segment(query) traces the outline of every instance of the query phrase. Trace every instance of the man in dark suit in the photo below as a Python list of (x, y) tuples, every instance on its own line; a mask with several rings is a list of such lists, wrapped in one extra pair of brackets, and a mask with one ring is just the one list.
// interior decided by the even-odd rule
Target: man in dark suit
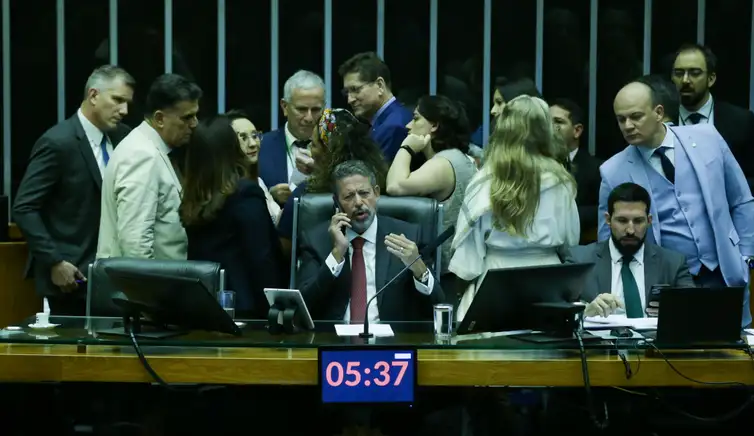
[(677, 51), (673, 65), (672, 79), (680, 92), (681, 102), (680, 114), (677, 125), (712, 123), (726, 141), (748, 180), (751, 187), (754, 177), (754, 115), (750, 110), (714, 99), (709, 90), (716, 82), (717, 58), (709, 48), (696, 44), (686, 44)]
[(313, 162), (308, 148), (313, 130), (321, 115), (325, 102), (325, 84), (321, 77), (311, 71), (299, 70), (285, 82), (283, 97), (279, 103), (287, 120), (283, 127), (267, 133), (263, 135), (258, 164), (260, 177), (269, 189), (271, 195), (279, 205), (283, 205), (296, 187), (304, 181), (310, 172)]
[(555, 128), (561, 135), (569, 151), (569, 158), (572, 165), (571, 171), (577, 183), (577, 193), (576, 200), (578, 208), (582, 236), (596, 232), (597, 224), (597, 211), (600, 181), (599, 167), (602, 163), (590, 154), (588, 150), (580, 148), (580, 138), (584, 130), (584, 121), (582, 109), (573, 101), (566, 99), (557, 99), (550, 103), (550, 112)]
[(591, 277), (587, 280), (581, 299), (589, 303), (585, 311), (586, 316), (606, 316), (612, 313), (624, 313), (629, 317), (643, 317), (646, 313), (652, 316), (657, 316), (658, 306), (647, 307), (648, 296), (652, 286), (659, 284), (665, 284), (677, 287), (691, 287), (695, 286), (684, 255), (645, 241), (648, 229), (652, 222), (652, 217), (650, 213), (651, 201), (649, 193), (639, 185), (630, 182), (619, 185), (608, 196), (608, 208), (605, 219), (610, 229), (610, 239), (585, 246), (571, 247), (566, 257), (568, 261), (595, 264)]
[[(348, 161), (337, 166), (333, 173), (337, 211), (329, 221), (316, 226), (301, 237), (302, 254), (299, 272), (299, 286), (314, 319), (345, 320), (354, 323), (363, 323), (367, 302), (394, 276), (418, 256), (416, 241), (420, 231), (419, 226), (378, 214), (376, 208), (380, 193), (373, 171), (362, 161)], [(370, 321), (384, 320), (400, 321), (432, 319), (432, 305), (444, 301), (442, 289), (422, 260), (418, 260), (370, 305), (368, 315)]]
[(84, 99), (77, 113), (46, 131), (37, 141), (32, 150), (29, 164), (18, 191), (13, 211), (15, 220), (28, 242), (30, 254), (25, 275), (35, 278), (36, 293), (48, 299), (51, 313), (57, 315), (83, 315), (85, 311), (86, 273), (88, 264), (94, 261), (99, 230), (102, 174), (113, 149), (131, 130), (120, 121), (128, 114), (128, 106), (133, 96), (134, 80), (126, 71), (116, 66), (106, 65), (96, 69), (87, 80)]
[(339, 68), (338, 72), (343, 79), (343, 93), (352, 109), (354, 114), (372, 123), (372, 137), (382, 150), (386, 160), (391, 162), (401, 146), (408, 133), (406, 126), (413, 118), (412, 112), (405, 108), (393, 95), (390, 71), (387, 65), (373, 52), (358, 53), (343, 63)]

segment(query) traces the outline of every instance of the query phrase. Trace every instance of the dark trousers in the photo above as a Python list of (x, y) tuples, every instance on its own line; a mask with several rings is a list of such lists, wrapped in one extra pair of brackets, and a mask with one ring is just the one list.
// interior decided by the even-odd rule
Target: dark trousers
[(50, 314), (53, 316), (85, 316), (86, 312), (86, 299), (84, 295), (70, 293), (66, 294), (60, 294), (46, 297), (48, 301), (50, 309)]

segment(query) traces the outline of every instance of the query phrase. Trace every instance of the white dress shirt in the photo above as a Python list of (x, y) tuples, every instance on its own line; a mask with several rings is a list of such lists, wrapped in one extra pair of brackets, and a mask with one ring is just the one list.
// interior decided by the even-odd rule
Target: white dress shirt
[(577, 149), (572, 150), (569, 152), (569, 156), (570, 162), (573, 162), (579, 150), (579, 148), (575, 148)]
[[(366, 301), (368, 302), (377, 293), (375, 274), (377, 243), (385, 243), (377, 240), (377, 230), (378, 220), (376, 216), (373, 222), (370, 226), (363, 234), (359, 235), (349, 228), (346, 232), (346, 237), (349, 242), (349, 263), (352, 258), (353, 252), (350, 242), (357, 237), (362, 237), (365, 241), (363, 248), (363, 254), (365, 266), (366, 278)], [(345, 257), (339, 264), (331, 253), (326, 260), (326, 264), (335, 278), (339, 276), (345, 263)], [(415, 289), (426, 296), (430, 294), (434, 284), (434, 276), (430, 273), (426, 284), (419, 281), (414, 278)], [(369, 306), (368, 314), (370, 323), (379, 321), (378, 303), (372, 302)], [(343, 318), (346, 322), (350, 320), (350, 299)]]
[[(609, 239), (609, 245), (612, 269), (611, 290), (611, 294), (618, 300), (625, 304), (621, 271), (623, 264), (622, 260), (623, 256), (615, 246), (613, 240)], [(634, 255), (634, 259), (630, 262), (629, 267), (635, 279), (640, 296), (641, 304), (644, 313), (646, 309), (645, 280), (644, 275), (644, 243)], [(625, 309), (619, 308), (613, 313), (626, 315)]]
[[(86, 118), (79, 108), (77, 115), (92, 149), (95, 158), (99, 167), (101, 176), (104, 172), (105, 164), (101, 146), (100, 146), (104, 133)], [(106, 147), (109, 155), (113, 153), (113, 147), (110, 138), (108, 138)]]
[(702, 116), (698, 124), (714, 124), (714, 101), (711, 93), (706, 103), (695, 112), (688, 111), (684, 106), (680, 106), (679, 110), (680, 120), (679, 119), (680, 125), (694, 125), (688, 118), (692, 113), (698, 113)]
[[(286, 158), (287, 176), (289, 187), (291, 191), (295, 190), (296, 186), (307, 180), (308, 176), (297, 169), (296, 164), (296, 158), (299, 153), (307, 154), (293, 144), (297, 141), (296, 137), (290, 132), (287, 121), (284, 128), (286, 147)], [(310, 154), (305, 157), (311, 159)]]
[[(660, 174), (667, 178), (663, 170), (660, 156), (655, 153), (656, 148), (653, 148), (641, 146), (642, 147), (637, 147), (643, 157), (650, 165), (654, 169)], [(674, 135), (666, 125), (666, 134), (661, 145), (657, 148), (664, 147), (668, 148), (664, 153), (675, 167), (674, 150)]]

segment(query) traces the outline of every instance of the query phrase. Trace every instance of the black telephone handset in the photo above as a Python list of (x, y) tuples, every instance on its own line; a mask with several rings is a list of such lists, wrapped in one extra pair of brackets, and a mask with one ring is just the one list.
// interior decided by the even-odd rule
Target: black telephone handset
[[(336, 214), (341, 212), (341, 209), (340, 209), (338, 200), (337, 195), (334, 194), (333, 197), (333, 201), (335, 208), (335, 212)], [(346, 226), (342, 226), (341, 229), (342, 234), (345, 235), (346, 235)]]

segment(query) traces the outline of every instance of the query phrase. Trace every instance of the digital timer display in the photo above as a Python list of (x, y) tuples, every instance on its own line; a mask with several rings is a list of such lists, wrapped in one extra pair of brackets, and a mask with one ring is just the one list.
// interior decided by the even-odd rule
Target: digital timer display
[(416, 349), (377, 348), (367, 347), (362, 348), (352, 347), (334, 349), (320, 348), (319, 353), (319, 377), (322, 403), (413, 403), (417, 378), (416, 369)]

